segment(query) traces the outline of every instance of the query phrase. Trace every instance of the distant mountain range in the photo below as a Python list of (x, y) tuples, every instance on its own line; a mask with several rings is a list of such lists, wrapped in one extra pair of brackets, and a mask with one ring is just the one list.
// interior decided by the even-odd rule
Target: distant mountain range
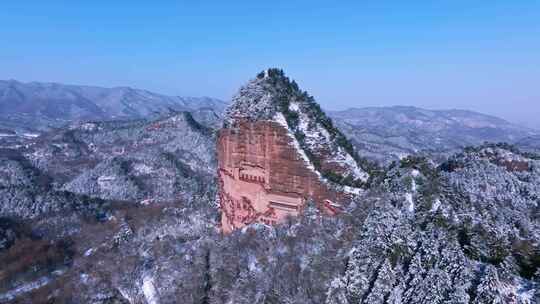
[(342, 111), (335, 111), (329, 112), (335, 123), (353, 142), (364, 155), (378, 159), (395, 159), (416, 152), (425, 152), (430, 153), (449, 152), (466, 146), (477, 145), (487, 142), (505, 142), (514, 144), (525, 138), (539, 134), (539, 131), (514, 124), (500, 118), (466, 110), (428, 110), (420, 108), (407, 106), (394, 106), (392, 107), (378, 107), (354, 108)]
[[(152, 120), (179, 111), (190, 111), (198, 122), (209, 127), (216, 128), (222, 124), (222, 114), (229, 103), (218, 99), (207, 97), (183, 97), (162, 95), (144, 90), (127, 87), (106, 88), (91, 86), (83, 86), (36, 82), (24, 83), (14, 80), (0, 81), (0, 134), (9, 135), (15, 133), (34, 133), (60, 127), (74, 122), (146, 119)], [(429, 110), (407, 106), (395, 106), (391, 107), (377, 107), (353, 108), (342, 111), (327, 111), (334, 123), (352, 142), (363, 156), (385, 162), (418, 152), (447, 154), (464, 146), (477, 145), (487, 142), (504, 142), (516, 144), (522, 141), (530, 151), (534, 136), (540, 136), (540, 131), (517, 125), (496, 117), (465, 110)], [(531, 138), (527, 143), (525, 138)]]
[(148, 118), (153, 118), (163, 114), (175, 111), (189, 111), (204, 108), (211, 108), (218, 111), (222, 111), (226, 105), (222, 100), (206, 97), (189, 97), (167, 96), (129, 87), (106, 88), (90, 86), (83, 86), (36, 82), (24, 83), (14, 80), (0, 81), (0, 129), (10, 129), (31, 131), (44, 130), (54, 127), (58, 127), (74, 121), (102, 120), (118, 120)]

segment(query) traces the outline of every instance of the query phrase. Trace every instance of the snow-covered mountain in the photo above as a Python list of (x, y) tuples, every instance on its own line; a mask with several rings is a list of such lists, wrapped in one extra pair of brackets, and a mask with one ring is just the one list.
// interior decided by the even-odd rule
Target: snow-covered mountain
[[(14, 145), (0, 146), (0, 159), (5, 170), (0, 170), (0, 192), (3, 198), (0, 207), (0, 214), (21, 217), (34, 217), (51, 208), (60, 208), (54, 199), (46, 199), (47, 195), (57, 195), (61, 197), (64, 190), (77, 195), (83, 195), (104, 199), (139, 202), (146, 200), (154, 202), (159, 201), (176, 201), (190, 198), (200, 192), (204, 183), (198, 178), (212, 179), (216, 169), (214, 135), (211, 129), (198, 123), (189, 112), (183, 112), (152, 121), (142, 120), (74, 123), (66, 127), (48, 132), (37, 138), (18, 138)], [(40, 178), (44, 179), (42, 183), (36, 182)], [(49, 184), (53, 179), (55, 184)], [(43, 184), (47, 190), (43, 191)]]
[(463, 110), (429, 110), (407, 106), (395, 106), (393, 107), (380, 107), (354, 108), (342, 111), (333, 111), (329, 112), (336, 125), (343, 133), (347, 135), (363, 154), (372, 158), (385, 161), (398, 159), (403, 156), (418, 152), (439, 153), (445, 153), (454, 152), (463, 147), (481, 144), (485, 142), (503, 142), (512, 143), (529, 136), (540, 133), (540, 131), (534, 130), (510, 123), (500, 118), (475, 112)]
[(253, 223), (277, 224), (285, 221), (292, 216), (300, 216), (310, 202), (314, 202), (323, 213), (335, 214), (352, 199), (352, 195), (357, 194), (367, 187), (370, 173), (366, 163), (358, 156), (351, 143), (335, 127), (313, 98), (303, 91), (279, 69), (268, 69), (244, 85), (233, 98), (233, 103), (228, 107), (224, 116), (223, 128), (219, 130), (217, 151), (220, 206), (222, 217), (222, 232), (229, 233)]
[(375, 201), (370, 210), (356, 244), (348, 254), (349, 258), (343, 272), (332, 281), (327, 300), (327, 304), (350, 303), (535, 303), (540, 299), (539, 285), (540, 267), (538, 207), (538, 196), (539, 162), (524, 155), (506, 145), (487, 145), (476, 148), (472, 148), (453, 156), (440, 167), (434, 167), (429, 160), (418, 158), (407, 158), (387, 170), (379, 193), (373, 197)]
[(173, 111), (189, 111), (204, 108), (209, 108), (221, 113), (226, 104), (218, 99), (206, 97), (197, 98), (193, 97), (187, 97), (167, 96), (146, 91), (127, 87), (105, 88), (90, 86), (67, 85), (55, 83), (42, 83), (36, 82), (24, 83), (13, 80), (0, 81), (0, 128), (23, 130), (45, 130), (51, 127), (58, 127), (74, 121), (101, 120), (122, 120), (129, 119), (150, 118)]
[(350, 181), (366, 182), (369, 176), (369, 166), (365, 160), (359, 157), (353, 146), (324, 112), (314, 98), (304, 91), (300, 90), (296, 82), (285, 76), (282, 70), (276, 69), (268, 69), (242, 87), (233, 98), (232, 103), (226, 110), (224, 118), (224, 128), (233, 125), (238, 120), (248, 120), (252, 121), (261, 120), (276, 122), (286, 128), (308, 163), (324, 177), (337, 182)]

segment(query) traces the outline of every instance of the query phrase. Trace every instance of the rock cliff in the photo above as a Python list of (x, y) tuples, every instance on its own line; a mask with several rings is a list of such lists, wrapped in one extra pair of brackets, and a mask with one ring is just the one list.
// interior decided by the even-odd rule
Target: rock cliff
[(233, 103), (227, 110), (224, 121), (224, 125), (218, 135), (218, 157), (220, 192), (220, 201), (222, 213), (222, 230), (226, 233), (254, 222), (274, 224), (284, 220), (288, 216), (295, 216), (303, 212), (308, 201), (312, 200), (321, 211), (334, 215), (350, 197), (365, 187), (369, 175), (361, 165), (361, 161), (346, 138), (333, 126), (332, 122), (309, 95), (299, 89), (295, 82), (288, 79), (281, 70), (271, 69), (260, 74), (241, 89), (233, 99)]

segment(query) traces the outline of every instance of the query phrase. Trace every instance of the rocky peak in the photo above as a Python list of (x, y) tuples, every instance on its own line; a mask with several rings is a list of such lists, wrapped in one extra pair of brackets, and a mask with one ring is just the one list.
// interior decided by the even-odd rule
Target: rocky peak
[(224, 124), (226, 127), (235, 123), (233, 122), (239, 118), (253, 120), (273, 120), (277, 112), (283, 112), (285, 104), (290, 100), (303, 101), (306, 93), (299, 90), (297, 84), (284, 75), (283, 71), (278, 69), (268, 69), (258, 74), (256, 78), (249, 81), (246, 85), (242, 86), (238, 92), (232, 99), (232, 104), (226, 111)]
[(270, 69), (256, 75), (257, 77), (241, 88), (225, 114), (224, 124), (218, 135), (218, 170), (220, 185), (220, 201), (222, 213), (222, 230), (226, 233), (252, 223), (276, 224), (290, 216), (300, 215), (308, 206), (308, 202), (313, 201), (319, 209), (328, 214), (336, 214), (351, 197), (361, 192), (361, 187), (365, 186), (369, 176), (349, 141), (338, 131), (313, 98), (303, 91), (280, 70)]
[(369, 164), (358, 156), (351, 143), (334, 125), (332, 121), (321, 109), (315, 99), (306, 92), (301, 90), (295, 81), (290, 79), (279, 69), (268, 69), (258, 74), (256, 78), (244, 85), (232, 99), (232, 103), (226, 111), (224, 119), (224, 128), (234, 127), (239, 121), (274, 121), (285, 127), (288, 131), (294, 142), (299, 148), (301, 153), (320, 176), (327, 181), (342, 185), (357, 187), (364, 186), (368, 178)]

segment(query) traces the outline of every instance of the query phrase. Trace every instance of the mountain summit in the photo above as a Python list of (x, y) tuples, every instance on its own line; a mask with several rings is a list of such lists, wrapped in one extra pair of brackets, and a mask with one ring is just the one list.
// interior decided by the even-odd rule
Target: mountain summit
[(218, 160), (223, 231), (228, 232), (254, 222), (262, 222), (268, 224), (278, 223), (288, 216), (301, 214), (307, 206), (308, 201), (314, 201), (319, 209), (329, 214), (336, 214), (350, 196), (359, 193), (362, 187), (366, 186), (369, 175), (361, 165), (361, 160), (357, 155), (348, 140), (333, 126), (332, 122), (323, 112), (313, 98), (303, 91), (280, 70), (270, 69), (263, 72), (240, 89), (232, 104), (226, 111), (223, 127), (219, 132), (218, 143)]
[(258, 74), (256, 78), (252, 80), (242, 87), (232, 100), (232, 104), (227, 108), (224, 120), (224, 128), (232, 126), (239, 120), (258, 121), (264, 120), (276, 122), (285, 127), (293, 138), (296, 146), (300, 147), (299, 151), (314, 168), (320, 174), (329, 181), (352, 186), (360, 186), (367, 181), (369, 168), (368, 164), (358, 156), (351, 143), (334, 125), (332, 121), (323, 111), (315, 99), (306, 92), (301, 90), (295, 81), (287, 78), (281, 69), (269, 69)]

